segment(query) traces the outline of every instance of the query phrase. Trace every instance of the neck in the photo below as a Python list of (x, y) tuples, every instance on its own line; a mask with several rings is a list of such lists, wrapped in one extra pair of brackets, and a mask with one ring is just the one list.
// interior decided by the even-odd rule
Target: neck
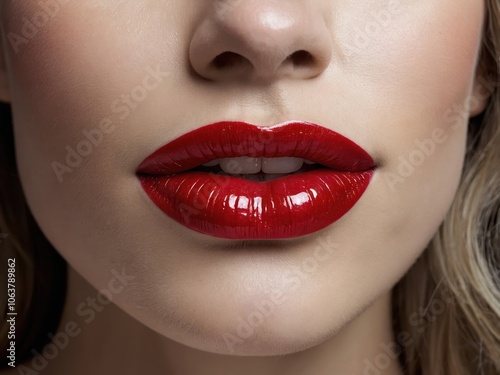
[[(50, 359), (41, 373), (49, 375), (67, 373), (77, 375), (117, 373), (123, 374), (152, 373), (206, 375), (216, 375), (237, 373), (242, 375), (315, 374), (361, 375), (370, 374), (402, 375), (397, 357), (390, 349), (394, 341), (391, 323), (391, 308), (390, 293), (383, 295), (339, 332), (323, 343), (303, 351), (283, 356), (263, 357), (248, 357), (214, 354), (193, 349), (161, 336), (138, 322), (113, 304), (93, 308), (94, 315), (87, 314), (83, 318), (78, 312), (78, 306), (95, 296), (97, 291), (69, 266), (68, 295), (58, 332), (63, 332), (70, 327), (74, 337), (69, 337), (69, 341), (54, 359)], [(28, 361), (27, 366), (33, 368)]]

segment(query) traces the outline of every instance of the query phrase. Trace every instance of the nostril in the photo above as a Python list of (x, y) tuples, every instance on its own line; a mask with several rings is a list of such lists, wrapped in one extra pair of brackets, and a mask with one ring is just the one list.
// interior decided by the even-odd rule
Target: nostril
[(299, 50), (288, 56), (287, 60), (291, 62), (294, 66), (301, 67), (309, 67), (315, 64), (315, 60), (312, 54), (307, 51), (303, 50)]
[(219, 70), (238, 66), (242, 65), (248, 61), (246, 58), (234, 52), (227, 51), (218, 55), (213, 59), (212, 64), (215, 68)]
[[(251, 62), (243, 56), (234, 52), (226, 51), (218, 55), (212, 60), (211, 65), (218, 70), (220, 70), (237, 67), (248, 64)], [(313, 55), (309, 52), (304, 50), (299, 50), (288, 56), (285, 61), (291, 62), (294, 66), (299, 67), (309, 67), (315, 65), (315, 59)]]

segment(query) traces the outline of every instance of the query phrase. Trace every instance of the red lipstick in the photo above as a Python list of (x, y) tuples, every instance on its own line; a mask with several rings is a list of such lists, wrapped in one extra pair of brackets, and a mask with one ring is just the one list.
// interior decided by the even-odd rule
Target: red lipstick
[[(162, 147), (146, 158), (138, 167), (137, 174), (143, 188), (150, 198), (166, 215), (190, 229), (214, 237), (230, 239), (280, 239), (298, 237), (318, 231), (335, 222), (350, 210), (366, 190), (374, 174), (375, 164), (371, 156), (351, 140), (331, 130), (315, 124), (303, 122), (291, 122), (264, 127), (241, 122), (218, 122), (187, 133)], [(259, 158), (293, 157), (302, 158), (317, 164), (269, 181), (251, 181), (242, 177), (221, 174), (200, 165), (217, 159), (243, 157)]]

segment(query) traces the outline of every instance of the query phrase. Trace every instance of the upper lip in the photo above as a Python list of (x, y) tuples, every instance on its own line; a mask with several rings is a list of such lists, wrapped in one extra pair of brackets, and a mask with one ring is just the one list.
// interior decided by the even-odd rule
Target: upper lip
[(335, 170), (351, 172), (360, 172), (375, 168), (374, 159), (363, 149), (351, 140), (334, 131), (313, 123), (292, 121), (270, 126), (258, 126), (243, 122), (229, 121), (224, 121), (205, 126), (185, 134), (168, 143), (151, 154), (137, 168), (137, 174), (160, 175), (177, 174), (191, 169), (216, 159), (247, 156), (256, 158), (291, 157), (303, 158)]

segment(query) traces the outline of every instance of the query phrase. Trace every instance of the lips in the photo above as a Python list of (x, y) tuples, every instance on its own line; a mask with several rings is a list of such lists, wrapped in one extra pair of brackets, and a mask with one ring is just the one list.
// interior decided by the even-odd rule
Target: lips
[[(346, 214), (362, 196), (373, 177), (375, 164), (371, 156), (351, 140), (333, 131), (315, 124), (303, 122), (290, 122), (267, 127), (263, 127), (241, 122), (218, 122), (190, 132), (165, 145), (146, 158), (138, 167), (137, 174), (143, 188), (152, 201), (168, 216), (189, 229), (214, 237), (229, 239), (281, 239), (299, 237), (316, 232), (332, 224)], [(203, 163), (214, 166), (216, 159), (241, 158), (278, 158), (289, 157), (306, 159), (307, 165), (296, 172), (266, 181), (249, 180), (241, 176), (228, 175), (216, 167), (202, 167)]]

